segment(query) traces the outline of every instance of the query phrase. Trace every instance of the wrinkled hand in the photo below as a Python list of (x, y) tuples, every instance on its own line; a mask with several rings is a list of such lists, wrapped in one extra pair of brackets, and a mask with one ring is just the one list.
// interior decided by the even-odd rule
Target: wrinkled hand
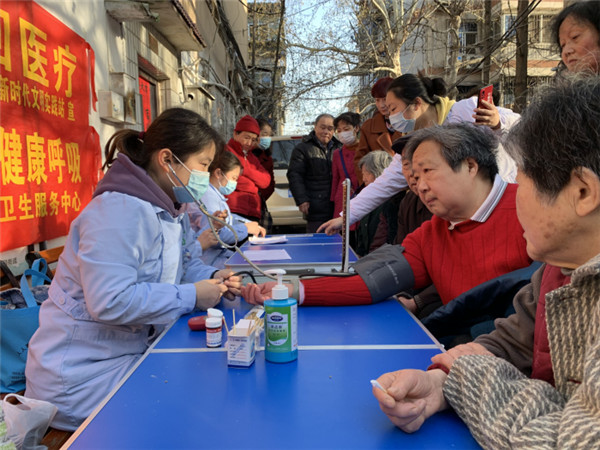
[(415, 298), (408, 298), (402, 295), (398, 295), (397, 297), (401, 304), (409, 311), (413, 314), (417, 312), (417, 305), (414, 299)]
[(488, 355), (495, 356), (482, 345), (472, 342), (460, 345), (459, 345), (450, 349), (447, 352), (436, 355), (431, 358), (432, 363), (440, 364), (446, 367), (450, 370), (455, 360), (464, 355)]
[(222, 281), (227, 290), (224, 294), (225, 297), (232, 300), (237, 296), (241, 296), (241, 277), (237, 276), (233, 276), (234, 272), (229, 269), (222, 269), (214, 274), (213, 279), (217, 280)]
[[(240, 289), (243, 297), (247, 303), (257, 305), (262, 305), (266, 299), (271, 298), (271, 294), (272, 288), (278, 283), (274, 281), (270, 282), (267, 282), (259, 285), (250, 283)], [(293, 285), (291, 284), (283, 283), (288, 289), (288, 295), (291, 296), (293, 292)]]
[(373, 386), (373, 394), (379, 402), (381, 409), (396, 426), (408, 433), (416, 432), (430, 416), (448, 407), (442, 392), (442, 387), (447, 375), (441, 370), (420, 371), (420, 370), (407, 369), (383, 374), (378, 380), (387, 393)]
[(488, 126), (492, 129), (495, 130), (499, 129), (501, 125), (500, 120), (500, 116), (498, 110), (494, 104), (483, 100), (479, 103), (481, 103), (482, 108), (475, 108), (474, 110), (475, 114), (472, 116), (475, 120), (476, 125), (481, 125)]
[(339, 217), (330, 220), (326, 222), (319, 226), (316, 233), (324, 232), (328, 235), (332, 235), (335, 234), (342, 229), (343, 223), (343, 217)]
[(249, 234), (256, 236), (264, 237), (266, 234), (266, 230), (256, 222), (246, 222), (245, 225), (247, 229)]
[(197, 238), (201, 245), (203, 251), (218, 244), (218, 242), (217, 238), (210, 228), (205, 230), (204, 230)]
[(213, 279), (209, 280), (204, 280), (194, 283), (196, 290), (196, 308), (204, 310), (213, 307), (218, 304), (223, 294), (227, 291), (227, 287), (218, 279)]
[(305, 215), (308, 215), (310, 204), (309, 202), (304, 202), (299, 205), (298, 206), (299, 210)]

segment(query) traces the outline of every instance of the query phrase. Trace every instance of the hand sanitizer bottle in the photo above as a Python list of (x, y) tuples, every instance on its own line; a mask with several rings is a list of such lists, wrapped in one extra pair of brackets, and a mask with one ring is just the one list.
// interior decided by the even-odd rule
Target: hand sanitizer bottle
[(272, 288), (272, 299), (264, 301), (265, 317), (265, 359), (270, 362), (283, 363), (290, 362), (296, 360), (298, 355), (297, 330), (297, 300), (292, 298), (288, 298), (288, 290), (286, 286), (282, 284), (282, 276), (286, 272), (281, 269), (275, 269), (265, 272), (270, 274), (277, 275), (277, 285)]

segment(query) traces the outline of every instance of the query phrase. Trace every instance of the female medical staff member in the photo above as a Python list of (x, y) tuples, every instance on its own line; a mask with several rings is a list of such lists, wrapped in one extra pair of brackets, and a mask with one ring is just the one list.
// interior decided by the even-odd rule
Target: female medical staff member
[[(208, 188), (201, 200), (210, 214), (216, 213), (232, 227), (235, 231), (237, 238), (229, 227), (223, 226), (218, 231), (220, 239), (227, 244), (239, 244), (250, 235), (265, 236), (266, 230), (256, 222), (231, 213), (225, 196), (234, 192), (243, 167), (240, 161), (233, 153), (224, 151), (217, 156), (210, 166), (210, 183)], [(203, 250), (202, 259), (205, 263), (218, 268), (223, 268), (227, 259), (235, 252), (217, 244)], [(186, 204), (186, 211), (189, 215), (192, 227), (198, 232), (202, 233), (210, 228), (207, 217), (202, 213), (196, 204)]]
[(26, 396), (49, 401), (59, 408), (51, 425), (57, 429), (72, 430), (77, 428), (136, 362), (166, 325), (196, 308), (206, 309), (217, 304), (223, 295), (239, 294), (240, 280), (227, 270), (220, 271), (202, 263), (200, 245), (193, 235), (187, 215), (178, 213), (179, 203), (193, 201), (182, 183), (199, 199), (208, 185), (208, 168), (222, 142), (218, 134), (196, 113), (183, 109), (169, 109), (154, 120), (145, 134), (130, 130), (119, 130), (107, 143), (105, 153), (108, 170), (96, 189), (92, 200), (72, 224), (49, 291), (49, 298), (41, 306), (39, 328), (30, 341), (26, 371), (27, 385)]

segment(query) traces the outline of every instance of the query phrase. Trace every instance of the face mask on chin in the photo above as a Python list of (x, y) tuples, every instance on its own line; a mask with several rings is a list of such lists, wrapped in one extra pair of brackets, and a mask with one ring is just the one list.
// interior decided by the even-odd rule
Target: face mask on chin
[[(190, 172), (190, 177), (186, 187), (176, 185), (168, 174), (167, 175), (173, 186), (173, 193), (178, 203), (191, 203), (197, 200), (199, 201), (207, 190), (209, 185), (210, 173), (206, 171), (191, 170), (174, 155), (173, 155), (184, 168)], [(169, 166), (173, 172), (174, 171), (170, 163)]]

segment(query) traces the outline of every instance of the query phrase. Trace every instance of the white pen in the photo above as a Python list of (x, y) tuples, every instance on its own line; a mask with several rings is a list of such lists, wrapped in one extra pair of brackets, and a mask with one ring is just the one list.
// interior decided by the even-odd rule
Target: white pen
[(370, 380), (370, 382), (372, 385), (372, 386), (377, 388), (381, 390), (387, 394), (387, 393), (386, 389), (381, 386), (381, 385), (377, 380), (373, 379), (374, 380)]

